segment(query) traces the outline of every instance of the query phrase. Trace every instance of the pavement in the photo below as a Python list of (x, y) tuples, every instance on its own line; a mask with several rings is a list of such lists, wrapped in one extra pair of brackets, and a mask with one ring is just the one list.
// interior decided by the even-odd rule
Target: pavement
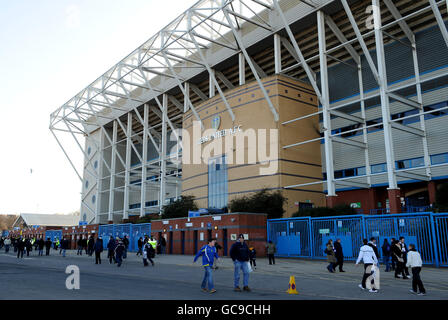
[[(143, 267), (142, 259), (131, 252), (120, 268), (108, 262), (106, 252), (102, 252), (102, 265), (95, 265), (94, 258), (86, 255), (77, 256), (75, 251), (68, 251), (65, 258), (52, 248), (50, 256), (37, 257), (35, 250), (27, 257), (19, 260), (13, 252), (7, 254), (0, 250), (0, 299), (43, 299), (82, 300), (86, 299), (113, 300), (133, 299), (142, 300), (277, 300), (427, 300), (448, 300), (448, 269), (440, 268), (424, 267), (421, 276), (427, 291), (427, 296), (418, 296), (409, 292), (412, 280), (395, 279), (393, 272), (385, 272), (381, 266), (381, 287), (379, 293), (369, 293), (358, 288), (364, 268), (348, 261), (344, 265), (345, 273), (329, 273), (326, 268), (326, 261), (278, 258), (275, 265), (269, 265), (266, 258), (257, 258), (257, 269), (250, 273), (249, 285), (253, 292), (233, 292), (233, 264), (231, 259), (225, 257), (219, 260), (218, 268), (213, 274), (215, 287), (217, 292), (213, 294), (201, 292), (200, 287), (203, 275), (203, 270), (200, 259), (193, 265), (193, 256), (175, 255), (157, 255), (154, 266)], [(68, 275), (65, 271), (68, 265), (76, 265), (80, 271), (80, 290), (68, 290), (65, 285)], [(286, 294), (290, 276), (295, 276), (298, 295)]]

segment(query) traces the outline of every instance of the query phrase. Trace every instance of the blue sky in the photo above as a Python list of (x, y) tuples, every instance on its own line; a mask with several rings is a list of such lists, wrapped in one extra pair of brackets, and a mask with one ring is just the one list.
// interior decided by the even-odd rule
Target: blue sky
[[(25, 212), (48, 213), (67, 213), (79, 210), (81, 183), (48, 128), (50, 114), (192, 5), (197, 1), (191, 0), (169, 0), (165, 1), (147, 0), (37, 0), (0, 0), (0, 108), (2, 120), (0, 127), (0, 214)], [(78, 168), (82, 172), (82, 154), (69, 135), (63, 133), (60, 138)]]

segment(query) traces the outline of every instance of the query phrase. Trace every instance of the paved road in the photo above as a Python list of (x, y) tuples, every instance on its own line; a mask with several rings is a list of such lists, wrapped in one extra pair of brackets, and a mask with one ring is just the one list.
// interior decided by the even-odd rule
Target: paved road
[[(227, 258), (222, 259), (219, 269), (214, 272), (215, 287), (219, 291), (213, 295), (199, 291), (203, 270), (199, 262), (193, 265), (191, 256), (169, 255), (159, 256), (155, 259), (156, 265), (144, 268), (141, 259), (131, 253), (120, 269), (115, 264), (110, 265), (103, 254), (103, 264), (95, 266), (93, 257), (79, 256), (71, 250), (65, 259), (52, 250), (52, 256), (36, 257), (34, 251), (29, 258), (17, 259), (13, 253), (7, 254), (0, 250), (0, 299), (144, 299), (203, 300), (207, 299), (230, 300), (244, 299), (251, 300), (271, 300), (350, 299), (354, 300), (373, 299), (403, 299), (407, 300), (448, 299), (448, 269), (424, 268), (422, 276), (428, 295), (424, 297), (416, 296), (409, 292), (411, 280), (394, 279), (392, 273), (381, 272), (381, 289), (379, 293), (369, 293), (358, 288), (363, 268), (348, 262), (345, 268), (347, 272), (331, 274), (325, 270), (326, 262), (292, 259), (277, 259), (276, 266), (269, 266), (266, 259), (257, 259), (257, 268), (250, 276), (250, 286), (254, 292), (233, 293), (233, 270), (232, 261)], [(80, 270), (80, 290), (66, 290), (65, 283), (68, 276), (65, 272), (67, 265), (77, 265)], [(295, 276), (299, 295), (286, 295), (290, 274)]]

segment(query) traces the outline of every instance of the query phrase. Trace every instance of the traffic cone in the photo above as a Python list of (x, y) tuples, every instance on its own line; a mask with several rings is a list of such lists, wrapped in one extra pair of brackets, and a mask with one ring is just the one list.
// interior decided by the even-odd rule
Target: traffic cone
[(298, 291), (296, 289), (295, 278), (294, 276), (290, 276), (289, 286), (287, 291), (285, 291), (289, 294), (298, 294)]

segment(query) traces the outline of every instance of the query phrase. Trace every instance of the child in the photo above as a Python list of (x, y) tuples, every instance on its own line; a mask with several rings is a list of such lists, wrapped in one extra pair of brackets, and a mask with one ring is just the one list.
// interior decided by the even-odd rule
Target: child
[(426, 295), (426, 292), (421, 279), (420, 276), (421, 269), (422, 265), (422, 261), (420, 253), (417, 251), (414, 244), (410, 244), (409, 247), (409, 251), (407, 254), (407, 260), (406, 267), (410, 267), (412, 271), (412, 287), (411, 292), (417, 294), (417, 286), (419, 290), (418, 296), (419, 295)]
[(249, 250), (249, 252), (250, 264), (252, 268), (252, 264), (255, 270), (256, 268), (256, 251), (254, 247), (250, 247)]

